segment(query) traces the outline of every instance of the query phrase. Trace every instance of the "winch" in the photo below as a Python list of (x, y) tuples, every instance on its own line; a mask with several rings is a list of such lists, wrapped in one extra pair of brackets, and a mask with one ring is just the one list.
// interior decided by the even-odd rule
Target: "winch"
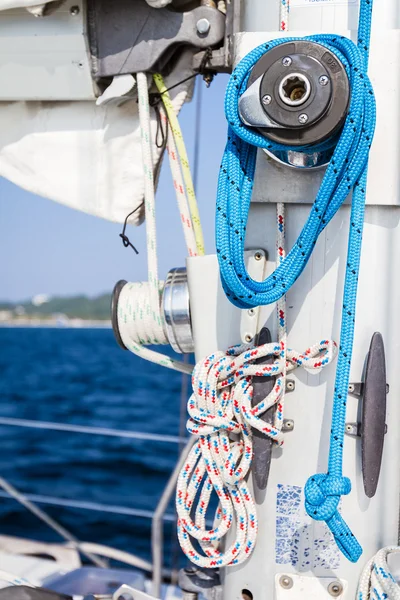
[[(255, 64), (248, 79), (246, 91), (240, 97), (238, 107), (240, 118), (245, 125), (256, 128), (262, 135), (276, 143), (288, 146), (288, 150), (268, 152), (271, 156), (292, 166), (301, 167), (315, 167), (328, 162), (332, 152), (329, 144), (323, 143), (333, 138), (343, 125), (347, 112), (350, 95), (349, 81), (344, 66), (334, 54), (321, 44), (307, 40), (297, 40), (278, 45), (267, 52)], [(301, 154), (292, 149), (297, 147), (302, 149)], [(304, 152), (304, 147), (310, 147), (310, 152)]]

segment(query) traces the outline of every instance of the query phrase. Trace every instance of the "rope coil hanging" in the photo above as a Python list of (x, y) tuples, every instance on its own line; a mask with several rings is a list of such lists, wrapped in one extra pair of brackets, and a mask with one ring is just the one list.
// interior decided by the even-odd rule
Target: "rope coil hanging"
[(220, 170), (218, 189), (216, 219), (216, 243), (222, 281), (225, 292), (232, 303), (241, 308), (248, 308), (280, 301), (305, 268), (319, 235), (334, 216), (352, 189), (353, 191), (339, 353), (334, 394), (328, 472), (311, 477), (305, 486), (306, 510), (312, 518), (325, 521), (344, 555), (355, 563), (362, 553), (362, 549), (338, 511), (341, 495), (350, 493), (351, 483), (342, 473), (344, 435), (347, 395), (353, 344), (358, 274), (359, 270), (364, 213), (368, 158), (375, 127), (376, 111), (373, 90), (367, 74), (372, 11), (372, 0), (361, 0), (357, 47), (351, 40), (340, 36), (323, 34), (304, 38), (318, 43), (330, 50), (344, 64), (351, 85), (351, 98), (347, 117), (339, 138), (328, 141), (312, 150), (324, 150), (330, 145), (335, 148), (310, 214), (296, 242), (286, 257), (278, 263), (275, 271), (262, 282), (255, 281), (248, 275), (244, 262), (244, 244), (253, 184), (257, 149), (282, 150), (288, 148), (267, 139), (241, 122), (238, 111), (238, 99), (245, 89), (252, 68), (263, 55), (273, 48), (296, 38), (280, 39), (261, 45), (246, 56), (234, 70), (228, 84), (225, 101), (225, 112), (229, 124), (228, 139)]
[[(290, 349), (286, 351), (281, 343), (264, 344), (258, 347), (243, 345), (233, 347), (224, 352), (218, 352), (207, 357), (196, 365), (192, 378), (193, 393), (188, 403), (189, 420), (187, 427), (190, 433), (199, 437), (180, 473), (177, 485), (176, 506), (178, 517), (178, 536), (182, 549), (188, 558), (200, 566), (210, 568), (236, 565), (248, 558), (254, 549), (257, 533), (257, 517), (253, 499), (246, 480), (252, 461), (253, 448), (251, 428), (255, 428), (281, 445), (283, 441), (282, 429), (284, 393), (287, 373), (301, 366), (311, 373), (318, 372), (335, 358), (337, 349), (333, 341), (323, 340), (302, 354)], [(251, 402), (253, 393), (252, 376), (276, 377), (274, 388), (269, 395), (253, 408)], [(212, 529), (207, 529), (206, 518), (213, 489), (219, 500)], [(233, 525), (237, 528), (234, 540), (224, 552), (220, 548), (220, 543)], [(273, 405), (277, 406), (273, 425), (267, 423), (259, 417)], [(272, 364), (263, 365), (253, 364), (257, 359), (269, 355), (275, 359)], [(191, 538), (197, 539), (201, 552), (194, 547)], [(230, 434), (236, 434), (237, 440), (231, 439)], [(193, 518), (193, 509), (196, 502), (196, 508)]]

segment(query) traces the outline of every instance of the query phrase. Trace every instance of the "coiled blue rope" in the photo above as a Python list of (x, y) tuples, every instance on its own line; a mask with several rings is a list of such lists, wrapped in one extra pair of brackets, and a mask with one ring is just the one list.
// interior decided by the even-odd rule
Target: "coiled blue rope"
[(340, 136), (313, 150), (336, 146), (308, 218), (295, 244), (281, 264), (262, 282), (255, 281), (248, 275), (244, 262), (244, 240), (254, 178), (257, 148), (266, 148), (272, 151), (287, 150), (288, 147), (271, 142), (241, 122), (238, 111), (238, 99), (245, 90), (252, 67), (266, 52), (279, 45), (299, 38), (286, 38), (263, 44), (248, 54), (234, 70), (228, 84), (225, 101), (226, 118), (229, 124), (228, 139), (220, 170), (216, 212), (216, 244), (223, 287), (230, 301), (240, 308), (246, 308), (273, 303), (283, 296), (298, 278), (305, 267), (320, 234), (334, 216), (352, 189), (353, 190), (339, 351), (334, 393), (329, 457), (327, 474), (318, 474), (308, 479), (305, 487), (306, 511), (313, 519), (325, 521), (343, 554), (352, 562), (357, 562), (362, 552), (361, 547), (338, 511), (341, 496), (351, 492), (351, 483), (342, 471), (346, 407), (353, 343), (357, 289), (362, 237), (369, 152), (375, 128), (376, 112), (374, 93), (367, 73), (373, 0), (361, 0), (357, 47), (350, 39), (339, 36), (322, 34), (303, 38), (319, 43), (335, 54), (345, 67), (350, 82), (351, 94), (348, 114)]

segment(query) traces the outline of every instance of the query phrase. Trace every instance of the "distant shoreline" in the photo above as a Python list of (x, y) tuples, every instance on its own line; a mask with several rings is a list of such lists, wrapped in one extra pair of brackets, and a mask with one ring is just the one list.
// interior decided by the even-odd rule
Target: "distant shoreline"
[(76, 320), (72, 319), (68, 321), (59, 323), (55, 321), (38, 321), (24, 320), (6, 321), (0, 322), (0, 328), (30, 328), (75, 329), (111, 329), (111, 321), (81, 320)]

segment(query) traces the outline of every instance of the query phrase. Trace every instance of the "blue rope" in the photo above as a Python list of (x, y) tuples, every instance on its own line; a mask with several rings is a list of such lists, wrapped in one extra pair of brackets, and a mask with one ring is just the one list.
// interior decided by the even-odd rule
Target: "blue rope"
[(334, 216), (349, 194), (353, 189), (339, 352), (334, 393), (329, 457), (327, 474), (318, 474), (308, 479), (305, 488), (305, 504), (307, 513), (314, 519), (326, 522), (343, 554), (352, 562), (357, 562), (363, 550), (338, 511), (341, 496), (351, 492), (351, 481), (342, 473), (346, 408), (354, 331), (357, 289), (362, 237), (369, 151), (375, 129), (376, 113), (374, 93), (367, 73), (373, 0), (361, 0), (357, 47), (350, 39), (339, 36), (322, 34), (303, 38), (320, 44), (336, 55), (345, 67), (350, 83), (351, 95), (348, 113), (340, 136), (312, 149), (321, 150), (330, 146), (335, 148), (310, 214), (297, 240), (288, 255), (264, 281), (258, 283), (249, 276), (244, 263), (244, 245), (247, 221), (253, 186), (257, 148), (279, 151), (288, 148), (267, 139), (241, 122), (238, 111), (238, 101), (246, 86), (252, 67), (266, 52), (279, 45), (299, 38), (287, 38), (266, 43), (253, 50), (234, 69), (226, 90), (225, 109), (228, 124), (228, 139), (220, 170), (216, 212), (216, 244), (222, 283), (226, 294), (232, 303), (241, 308), (248, 308), (273, 303), (280, 299), (299, 277), (306, 265), (320, 234)]

